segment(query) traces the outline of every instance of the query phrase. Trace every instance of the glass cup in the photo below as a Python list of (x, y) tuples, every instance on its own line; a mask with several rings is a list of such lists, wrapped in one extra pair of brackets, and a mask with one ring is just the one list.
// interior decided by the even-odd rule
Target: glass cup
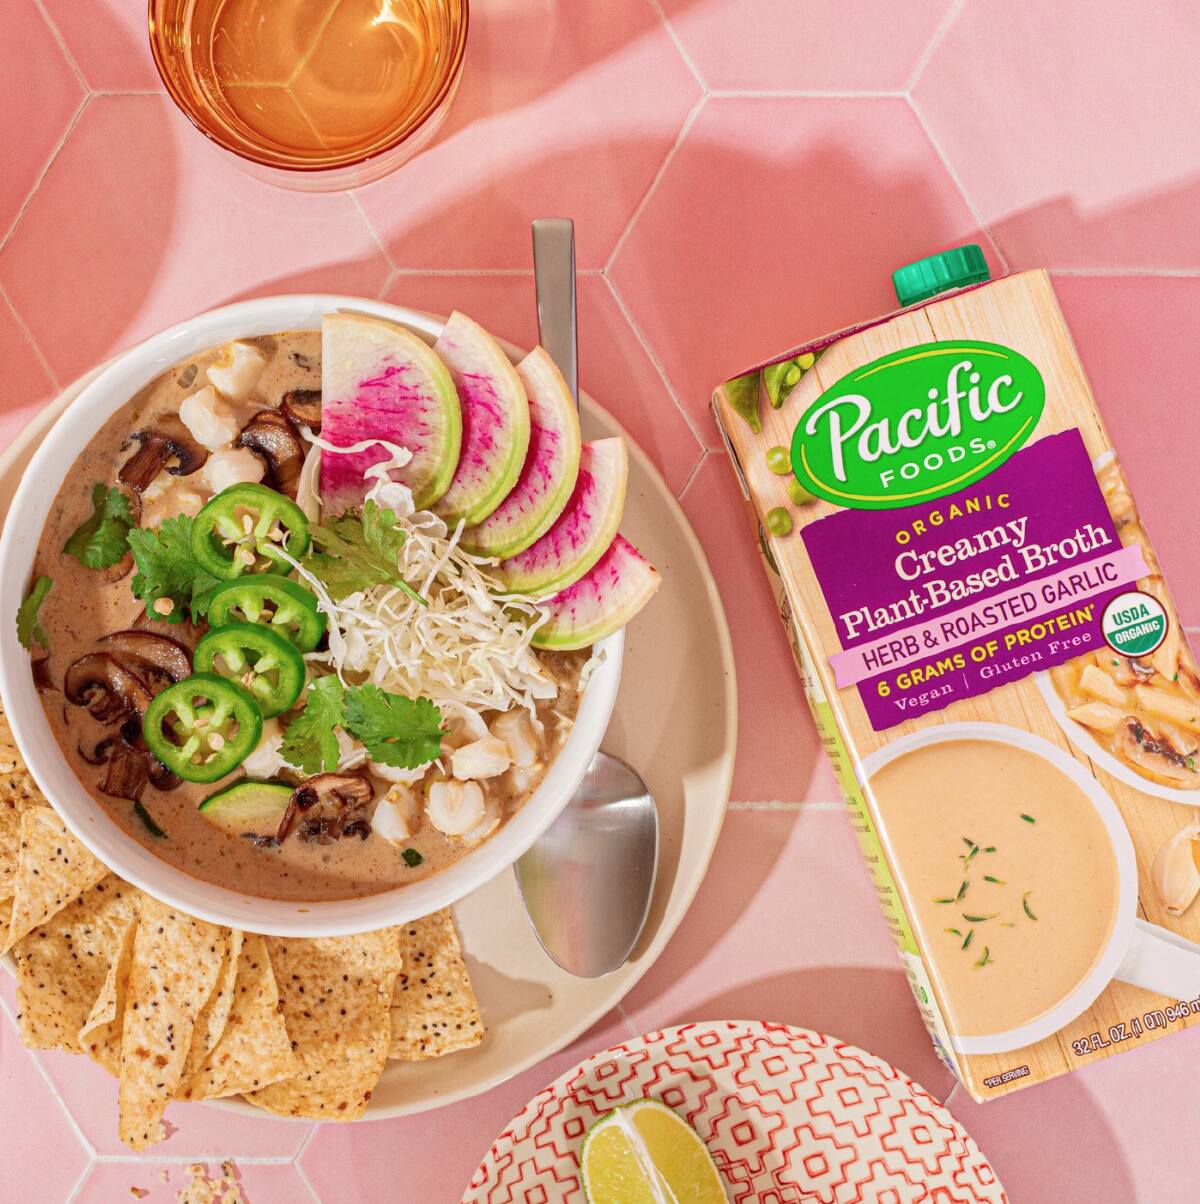
[(459, 86), (467, 35), (469, 0), (149, 0), (149, 34), (154, 61), (170, 95), (189, 120), (212, 141), (235, 156), (243, 170), (277, 185), (306, 191), (333, 191), (374, 182), (423, 149), (444, 119)]

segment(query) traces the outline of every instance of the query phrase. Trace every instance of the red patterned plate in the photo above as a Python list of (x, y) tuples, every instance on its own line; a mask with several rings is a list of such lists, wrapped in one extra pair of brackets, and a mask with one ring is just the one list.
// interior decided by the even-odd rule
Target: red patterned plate
[(643, 1036), (594, 1055), (544, 1089), (501, 1134), (474, 1175), (462, 1204), (585, 1204), (577, 1157), (587, 1128), (617, 1104), (643, 1097), (655, 1098), (685, 1116), (709, 1147), (734, 1204), (965, 1204), (1008, 1201), (987, 1159), (950, 1112), (908, 1077), (879, 1058), (833, 1038), (801, 1029), (757, 1022), (730, 1021), (684, 1025)]

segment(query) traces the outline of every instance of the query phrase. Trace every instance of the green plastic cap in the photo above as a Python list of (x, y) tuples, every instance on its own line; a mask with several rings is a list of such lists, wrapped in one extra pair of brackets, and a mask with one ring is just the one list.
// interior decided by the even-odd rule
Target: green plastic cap
[(932, 297), (938, 294), (988, 280), (990, 272), (981, 248), (976, 244), (968, 244), (921, 259), (897, 269), (893, 274), (893, 284), (901, 306), (905, 307)]

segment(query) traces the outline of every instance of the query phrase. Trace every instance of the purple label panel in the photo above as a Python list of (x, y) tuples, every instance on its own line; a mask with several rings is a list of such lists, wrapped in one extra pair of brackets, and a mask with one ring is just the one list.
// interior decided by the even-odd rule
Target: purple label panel
[(804, 528), (802, 534), (842, 646), (830, 659), (838, 688), (856, 686), (875, 731), (981, 694), (1104, 645), (1099, 619), (1108, 601), (1147, 571), (1139, 546), (1122, 546), (1077, 429), (1046, 437), (1019, 452), (988, 477), (959, 492), (899, 511), (842, 511)]

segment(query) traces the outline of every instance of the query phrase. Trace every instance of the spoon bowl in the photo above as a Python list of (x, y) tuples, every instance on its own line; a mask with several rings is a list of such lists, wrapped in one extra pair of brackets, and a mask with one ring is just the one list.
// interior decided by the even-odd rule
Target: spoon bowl
[(516, 878), (535, 933), (546, 952), (560, 967), (581, 978), (600, 978), (628, 960), (644, 927), (654, 889), (658, 858), (658, 818), (655, 802), (641, 777), (623, 761), (603, 752), (596, 753), (575, 796), (554, 822), (515, 865)]

